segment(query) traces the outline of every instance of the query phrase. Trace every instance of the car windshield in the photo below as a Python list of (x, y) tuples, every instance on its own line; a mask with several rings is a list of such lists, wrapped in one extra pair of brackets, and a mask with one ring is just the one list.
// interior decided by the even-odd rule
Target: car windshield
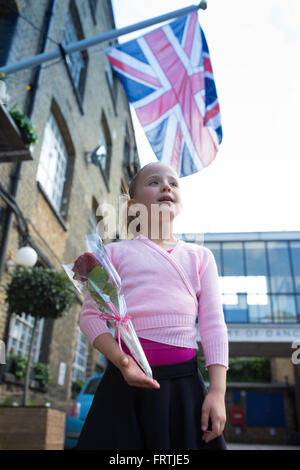
[(100, 378), (96, 378), (91, 380), (88, 384), (85, 390), (84, 389), (84, 394), (95, 394), (95, 392), (101, 380), (101, 376)]

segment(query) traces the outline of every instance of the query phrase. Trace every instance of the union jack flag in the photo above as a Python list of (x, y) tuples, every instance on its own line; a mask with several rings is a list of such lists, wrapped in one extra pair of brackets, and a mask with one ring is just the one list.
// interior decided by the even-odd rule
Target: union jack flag
[(108, 49), (105, 52), (112, 66), (123, 85), (156, 156), (159, 160), (173, 167), (181, 178), (200, 171), (214, 160), (222, 139), (222, 130), (219, 105), (207, 43), (202, 29), (198, 21), (197, 11), (186, 16), (183, 16), (138, 38)]

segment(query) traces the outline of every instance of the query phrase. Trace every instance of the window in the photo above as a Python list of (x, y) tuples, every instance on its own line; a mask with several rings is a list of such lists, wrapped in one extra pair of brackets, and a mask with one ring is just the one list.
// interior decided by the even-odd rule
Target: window
[(95, 197), (93, 197), (92, 200), (92, 207), (90, 211), (89, 218), (89, 232), (87, 233), (96, 233), (97, 231), (97, 226), (100, 220), (102, 220), (102, 216), (98, 213), (97, 212), (99, 205)]
[(130, 143), (130, 136), (127, 124), (127, 121), (125, 124), (125, 134), (123, 152), (123, 161), (127, 167), (128, 166), (130, 165), (131, 148)]
[(224, 312), (225, 318), (227, 322), (234, 322), (243, 323), (248, 321), (247, 307), (246, 298), (245, 294), (238, 293), (234, 294), (223, 294), (222, 297)]
[(246, 269), (247, 275), (254, 276), (260, 275), (261, 276), (267, 276), (267, 266), (266, 257), (265, 246), (264, 242), (245, 242), (245, 249)]
[(115, 73), (110, 64), (108, 60), (107, 61), (105, 71), (106, 78), (111, 98), (113, 105), (115, 116), (117, 116), (117, 106), (116, 108), (117, 102), (117, 83)]
[(89, 394), (93, 395), (95, 394), (98, 387), (100, 383), (101, 379), (101, 377), (93, 379), (92, 379), (88, 384), (83, 393), (85, 394)]
[[(17, 25), (18, 17), (17, 7), (14, 1), (11, 5), (12, 9), (8, 8), (3, 2), (1, 2), (0, 9), (0, 67), (7, 63)], [(13, 11), (14, 8), (17, 11)]]
[(245, 256), (247, 279), (247, 300), (249, 316), (249, 322), (272, 322), (270, 299), (267, 293), (269, 290), (268, 286), (267, 265), (265, 243), (263, 242), (245, 242)]
[[(79, 100), (81, 106), (84, 93), (86, 78), (87, 66), (88, 58), (86, 50), (84, 51), (78, 51), (67, 55), (66, 59), (68, 70), (74, 86), (76, 96)], [(69, 10), (67, 14), (64, 33), (63, 41), (65, 45), (81, 40), (84, 38), (77, 10), (73, 1), (71, 1)]]
[(297, 313), (298, 321), (300, 321), (300, 295), (296, 295), (296, 309)]
[(280, 294), (282, 295), (272, 295), (273, 313), (273, 321), (276, 323), (287, 323), (291, 322), (293, 323), (297, 321), (296, 307), (295, 302), (295, 295), (286, 295)]
[(300, 243), (299, 241), (290, 243), (291, 255), (292, 261), (292, 265), (295, 283), (295, 286), (296, 292), (300, 292)]
[(89, 233), (96, 233), (97, 225), (97, 219), (95, 214), (93, 210), (90, 211), (89, 220)]
[(213, 253), (217, 266), (218, 270), (218, 274), (221, 275), (222, 271), (221, 260), (221, 252), (220, 243), (205, 243), (205, 246)]
[(101, 121), (100, 125), (98, 141), (98, 145), (100, 146), (102, 157), (100, 161), (100, 169), (106, 185), (108, 192), (109, 190), (109, 176), (111, 159), (112, 149), (112, 142), (108, 125), (104, 113), (102, 113)]
[(88, 352), (88, 342), (78, 326), (77, 329), (77, 335), (75, 353), (75, 357), (73, 367), (73, 381), (76, 381), (78, 379), (85, 381), (86, 377), (86, 371)]
[[(23, 313), (21, 316), (17, 315), (13, 315), (11, 320), (8, 341), (7, 351), (10, 353), (16, 354), (20, 353), (27, 357), (28, 355), (32, 332), (33, 331), (34, 321), (35, 320), (33, 316)], [(44, 323), (44, 319), (39, 319), (33, 345), (33, 363), (38, 362), (39, 358), (40, 349), (43, 327)]]
[(271, 292), (276, 293), (289, 293), (293, 291), (292, 279), (291, 272), (291, 267), (289, 261), (288, 243), (284, 241), (279, 242), (267, 242), (267, 243), (270, 271)]
[(237, 242), (235, 243), (231, 243), (223, 243), (223, 251), (224, 273), (225, 276), (229, 275), (230, 276), (234, 275), (235, 276), (244, 276), (245, 274), (243, 256), (243, 250), (242, 243)]
[(89, 0), (89, 4), (94, 25), (98, 24), (97, 23), (96, 19), (96, 15), (97, 1), (99, 0)]
[(46, 125), (39, 164), (37, 174), (37, 180), (40, 184), (56, 210), (60, 213), (64, 188), (64, 184), (66, 179), (66, 175), (68, 156), (66, 148), (55, 118), (53, 114), (51, 113)]

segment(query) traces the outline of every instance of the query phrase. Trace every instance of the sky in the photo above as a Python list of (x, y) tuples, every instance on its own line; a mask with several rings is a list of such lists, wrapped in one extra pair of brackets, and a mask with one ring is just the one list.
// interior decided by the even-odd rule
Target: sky
[[(300, 61), (300, 2), (296, 0), (232, 0), (228, 2), (221, 0), (207, 0), (207, 10), (199, 10), (198, 17), (208, 43), (221, 110), (223, 140), (215, 160), (200, 172), (181, 179), (184, 207), (174, 224), (174, 233), (248, 232), (259, 231), (287, 231), (300, 230), (300, 153), (299, 149)], [(113, 0), (116, 27), (122, 27), (197, 3), (192, 1), (176, 0)], [(141, 165), (157, 160), (132, 108), (132, 115)], [(150, 28), (119, 37), (119, 42), (124, 42), (147, 32)]]

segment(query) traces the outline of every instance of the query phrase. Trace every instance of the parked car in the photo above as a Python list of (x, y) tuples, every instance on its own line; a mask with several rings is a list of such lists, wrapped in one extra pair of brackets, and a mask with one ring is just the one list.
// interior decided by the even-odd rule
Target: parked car
[(68, 412), (66, 418), (65, 436), (65, 440), (64, 449), (71, 449), (76, 446), (82, 428), (90, 408), (97, 388), (102, 378), (103, 373), (94, 375), (89, 378), (77, 396), (71, 408)]

